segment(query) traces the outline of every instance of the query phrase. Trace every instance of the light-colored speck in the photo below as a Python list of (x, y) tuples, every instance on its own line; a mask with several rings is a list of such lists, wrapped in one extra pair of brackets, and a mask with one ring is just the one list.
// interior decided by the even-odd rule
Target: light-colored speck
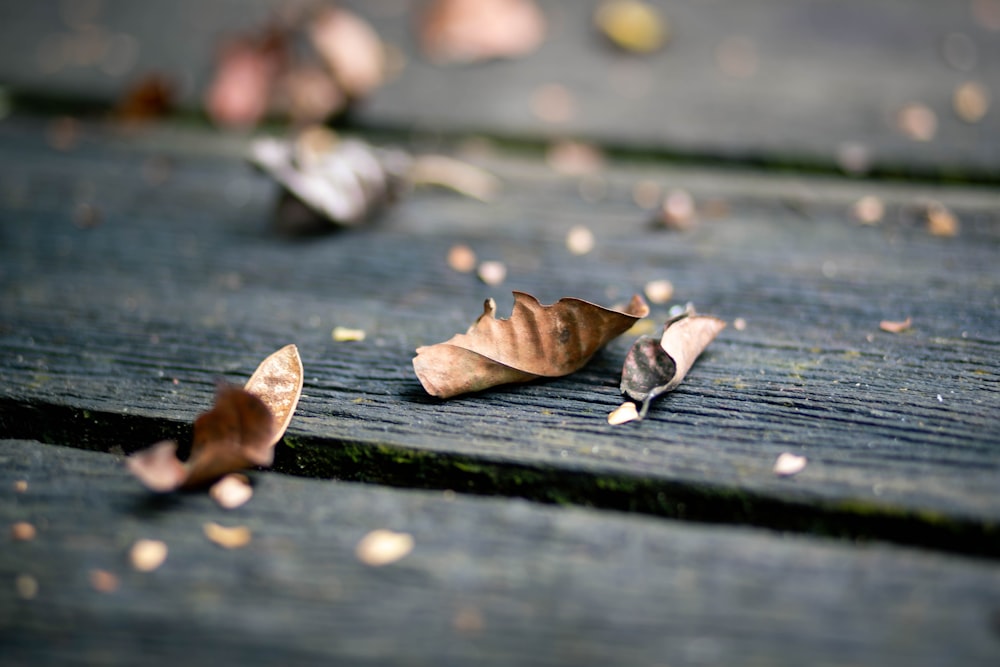
[(28, 488), (28, 484), (27, 480), (16, 480), (14, 484), (14, 488), (15, 492), (19, 493), (23, 493), (27, 492)]
[(253, 489), (245, 475), (237, 473), (232, 473), (223, 477), (210, 488), (209, 495), (222, 507), (228, 509), (234, 509), (246, 503), (253, 496)]
[(495, 286), (504, 282), (507, 274), (507, 268), (502, 262), (496, 261), (484, 261), (479, 265), (477, 274), (481, 281), (488, 285)]
[(89, 578), (92, 588), (101, 593), (111, 593), (118, 589), (119, 585), (119, 579), (115, 574), (106, 570), (98, 569), (94, 569), (90, 571)]
[(35, 598), (38, 592), (39, 586), (36, 578), (28, 574), (20, 574), (15, 580), (15, 589), (19, 598), (25, 600), (30, 600)]
[(953, 237), (958, 234), (960, 225), (957, 217), (946, 207), (938, 202), (934, 202), (928, 206), (926, 213), (928, 231), (931, 235), (942, 237)]
[(459, 244), (451, 247), (447, 257), (447, 264), (454, 271), (462, 273), (469, 273), (475, 269), (476, 261), (476, 253), (468, 246)]
[(910, 103), (900, 109), (896, 117), (897, 129), (912, 140), (924, 142), (932, 140), (936, 134), (938, 122), (934, 111), (926, 105), (919, 103)]
[(735, 318), (733, 322), (733, 328), (738, 331), (742, 331), (746, 329), (747, 323), (744, 318)]
[(129, 554), (130, 561), (134, 569), (141, 572), (149, 572), (157, 569), (164, 563), (168, 553), (168, 547), (164, 541), (148, 539), (139, 539), (132, 547)]
[(885, 208), (882, 201), (879, 197), (872, 195), (865, 195), (855, 202), (851, 209), (851, 216), (860, 223), (866, 225), (873, 225), (877, 224), (883, 219), (885, 212)]
[(638, 412), (635, 403), (630, 401), (626, 401), (608, 415), (607, 420), (610, 425), (620, 425), (638, 419)]
[(953, 96), (953, 108), (960, 119), (970, 124), (979, 122), (988, 113), (990, 106), (990, 96), (989, 91), (983, 84), (973, 81), (967, 81), (956, 87)]
[(33, 524), (23, 521), (12, 524), (11, 529), (11, 538), (16, 541), (32, 541), (36, 536), (36, 530)]
[(644, 292), (647, 298), (651, 303), (658, 304), (663, 304), (669, 301), (672, 297), (674, 293), (674, 286), (669, 280), (661, 279), (651, 281), (646, 284), (644, 288)]
[(362, 562), (370, 566), (379, 567), (393, 563), (407, 556), (414, 547), (414, 538), (409, 534), (380, 529), (369, 532), (359, 542), (355, 551), (357, 558)]
[(569, 252), (575, 255), (583, 255), (587, 254), (593, 250), (595, 243), (595, 239), (591, 230), (587, 227), (578, 225), (571, 228), (568, 233), (566, 239), (566, 245)]
[(791, 476), (800, 472), (806, 467), (807, 461), (805, 457), (785, 452), (778, 456), (773, 467), (773, 471), (776, 475), (783, 476)]
[(365, 330), (338, 326), (333, 329), (332, 334), (332, 339), (337, 342), (350, 342), (363, 341), (366, 335)]
[(250, 542), (252, 535), (250, 529), (244, 526), (226, 527), (213, 522), (204, 523), (203, 529), (207, 538), (218, 545), (228, 549), (240, 548), (245, 546)]

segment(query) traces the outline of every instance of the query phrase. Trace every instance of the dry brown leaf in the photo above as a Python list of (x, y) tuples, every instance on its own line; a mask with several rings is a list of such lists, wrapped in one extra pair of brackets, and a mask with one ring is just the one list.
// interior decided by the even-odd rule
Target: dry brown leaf
[(546, 28), (545, 18), (533, 0), (434, 0), (421, 17), (420, 40), (425, 55), (432, 60), (443, 63), (454, 62), (466, 63), (497, 58), (513, 58), (523, 56), (535, 50), (544, 39)]
[(321, 126), (313, 126), (303, 130), (293, 141), (262, 137), (251, 144), (249, 160), (277, 181), (284, 189), (287, 195), (313, 212), (313, 217), (299, 220), (289, 215), (285, 218), (279, 216), (277, 223), (280, 229), (293, 233), (311, 232), (317, 230), (316, 219), (320, 218), (338, 225), (352, 226), (369, 219), (373, 213), (394, 199), (401, 190), (412, 161), (404, 151), (377, 148), (359, 139), (341, 137), (331, 130)]
[(504, 384), (529, 381), (541, 377), (559, 377), (580, 369), (605, 344), (625, 331), (650, 311), (640, 296), (635, 295), (624, 312), (607, 309), (579, 299), (565, 298), (552, 305), (544, 306), (534, 297), (522, 292), (514, 292), (514, 307), (510, 319), (496, 319), (496, 302), (490, 299), (485, 302), (483, 313), (465, 334), (459, 334), (442, 343), (418, 348), (413, 364), (418, 379), (429, 394), (443, 399)]
[(367, 21), (346, 9), (335, 7), (328, 7), (319, 11), (308, 26), (312, 44), (336, 79), (341, 88), (352, 98), (363, 97), (381, 85), (385, 77), (386, 68), (384, 47), (377, 33)]
[(284, 32), (276, 28), (270, 28), (261, 34), (242, 36), (234, 39), (222, 48), (216, 62), (214, 76), (206, 93), (204, 103), (208, 115), (219, 125), (243, 129), (253, 127), (266, 115), (271, 101), (273, 88), (288, 56), (287, 38)]
[(251, 541), (252, 535), (250, 529), (244, 526), (226, 527), (213, 522), (208, 522), (203, 525), (204, 533), (208, 539), (222, 547), (229, 549), (240, 548), (247, 545)]
[(165, 441), (130, 456), (127, 461), (129, 469), (152, 491), (167, 492), (180, 488), (193, 488), (208, 484), (229, 473), (253, 466), (270, 466), (273, 460), (273, 447), (282, 437), (294, 413), (302, 389), (303, 371), (296, 345), (288, 345), (274, 353), (262, 362), (244, 388), (223, 383), (218, 386), (214, 408), (195, 419), (191, 457), (184, 464), (176, 458), (176, 442)]
[(686, 312), (668, 321), (665, 325), (663, 334), (660, 340), (647, 336), (640, 337), (630, 350), (624, 362), (620, 389), (630, 398), (643, 404), (638, 417), (644, 418), (652, 401), (657, 397), (676, 388), (683, 380), (698, 356), (726, 325), (724, 321), (714, 317), (698, 315), (690, 307)]

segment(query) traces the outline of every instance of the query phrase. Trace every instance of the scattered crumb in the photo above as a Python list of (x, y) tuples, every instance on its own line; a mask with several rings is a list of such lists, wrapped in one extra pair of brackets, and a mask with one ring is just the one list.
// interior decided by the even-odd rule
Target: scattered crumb
[(578, 256), (587, 254), (593, 250), (595, 243), (595, 239), (591, 230), (584, 226), (579, 225), (571, 228), (568, 233), (566, 239), (566, 245), (570, 253)]
[(956, 87), (953, 96), (953, 108), (960, 119), (970, 124), (979, 122), (988, 112), (990, 105), (990, 97), (989, 90), (982, 84), (972, 81), (967, 81)]
[(738, 331), (743, 331), (747, 328), (747, 323), (745, 319), (740, 317), (741, 318), (735, 318), (733, 322), (733, 328)]
[(19, 598), (23, 600), (30, 600), (35, 598), (38, 592), (39, 586), (36, 578), (28, 574), (20, 574), (15, 580), (15, 589)]
[(495, 286), (504, 282), (507, 274), (506, 266), (501, 262), (497, 261), (484, 261), (479, 265), (477, 274), (481, 281), (488, 285)]
[(332, 334), (332, 339), (337, 342), (342, 342), (363, 341), (365, 338), (365, 331), (361, 329), (350, 328), (338, 326), (333, 329)]
[(635, 403), (630, 401), (626, 401), (608, 415), (607, 420), (610, 425), (620, 425), (638, 419), (638, 412)]
[(550, 168), (561, 174), (578, 176), (597, 172), (603, 167), (604, 161), (603, 154), (600, 149), (593, 145), (578, 141), (563, 140), (550, 145), (546, 152), (546, 161)]
[(594, 21), (597, 28), (613, 44), (626, 51), (643, 54), (653, 53), (663, 47), (669, 37), (669, 26), (656, 7), (649, 3), (638, 0), (605, 0), (598, 8), (594, 16)]
[(222, 508), (233, 509), (241, 506), (250, 500), (253, 494), (253, 489), (249, 482), (249, 478), (245, 475), (237, 473), (231, 473), (223, 477), (211, 486), (209, 494)]
[(250, 542), (252, 535), (250, 530), (246, 526), (227, 527), (211, 522), (206, 522), (203, 527), (204, 532), (207, 538), (218, 545), (228, 549), (232, 549), (244, 547)]
[(27, 492), (28, 488), (28, 484), (27, 480), (16, 480), (14, 483), (14, 488), (15, 492), (19, 493), (23, 493)]
[(403, 558), (411, 552), (414, 546), (414, 541), (412, 536), (406, 533), (399, 533), (388, 530), (377, 529), (364, 536), (358, 544), (355, 551), (357, 557), (361, 562), (374, 567), (378, 567), (390, 564)]
[(572, 93), (566, 86), (556, 83), (541, 85), (533, 93), (531, 99), (531, 109), (535, 116), (541, 120), (549, 123), (558, 124), (565, 123), (573, 119), (576, 114), (576, 101)]
[(910, 329), (912, 324), (912, 318), (908, 317), (902, 321), (897, 321), (885, 320), (881, 321), (879, 326), (881, 330), (891, 333), (900, 333)]
[(885, 208), (882, 201), (879, 197), (872, 195), (866, 195), (855, 202), (851, 209), (851, 216), (860, 223), (866, 225), (876, 225), (883, 219), (885, 212)]
[(654, 181), (646, 179), (636, 182), (633, 186), (631, 192), (632, 198), (636, 205), (643, 209), (650, 210), (654, 209), (661, 202), (662, 194), (662, 190), (659, 184)]
[(111, 593), (118, 589), (119, 585), (119, 579), (115, 574), (106, 570), (98, 569), (92, 569), (89, 574), (90, 585), (97, 591), (103, 593)]
[(692, 228), (696, 223), (694, 198), (685, 190), (681, 189), (675, 189), (668, 192), (664, 198), (658, 216), (658, 222), (669, 229), (680, 230), (687, 230)]
[(476, 607), (466, 606), (457, 610), (452, 620), (452, 625), (455, 631), (464, 634), (471, 634), (481, 632), (485, 626), (484, 618), (480, 609)]
[(447, 260), (448, 266), (454, 271), (462, 273), (469, 273), (475, 269), (476, 261), (476, 254), (472, 249), (465, 245), (460, 244), (451, 247), (448, 253)]
[(953, 237), (957, 235), (959, 230), (959, 222), (957, 218), (947, 207), (937, 202), (933, 202), (927, 206), (926, 215), (928, 230), (931, 235), (942, 237)]
[(856, 176), (865, 174), (870, 170), (872, 161), (871, 151), (865, 144), (857, 142), (843, 142), (838, 147), (836, 153), (836, 160), (838, 165), (845, 173)]
[(139, 539), (132, 547), (129, 555), (131, 564), (135, 570), (142, 572), (148, 572), (158, 569), (164, 562), (168, 553), (168, 547), (163, 541), (148, 539)]
[(674, 287), (669, 280), (662, 279), (660, 280), (654, 280), (647, 283), (644, 288), (644, 292), (647, 298), (651, 303), (658, 304), (663, 304), (669, 301), (672, 297), (674, 293)]
[(935, 112), (926, 105), (919, 103), (911, 103), (902, 107), (897, 114), (896, 119), (897, 129), (912, 140), (925, 142), (933, 139), (937, 130), (937, 118)]
[(12, 524), (11, 529), (11, 538), (16, 541), (32, 541), (36, 536), (36, 530), (33, 524), (23, 521)]
[(785, 452), (778, 456), (773, 467), (773, 471), (776, 475), (783, 476), (791, 476), (801, 472), (806, 466), (808, 460), (804, 457)]

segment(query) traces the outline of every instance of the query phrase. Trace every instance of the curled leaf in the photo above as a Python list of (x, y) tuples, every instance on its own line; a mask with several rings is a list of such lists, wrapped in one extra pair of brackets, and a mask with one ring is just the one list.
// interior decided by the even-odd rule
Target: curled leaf
[(279, 217), (278, 226), (290, 231), (311, 231), (316, 215), (338, 225), (349, 226), (358, 224), (369, 218), (373, 212), (396, 197), (405, 181), (405, 174), (410, 165), (410, 157), (401, 151), (377, 148), (358, 139), (340, 137), (329, 128), (314, 126), (305, 130), (290, 142), (269, 137), (257, 140), (251, 145), (250, 161), (277, 181), (288, 195), (314, 213), (313, 220), (306, 219), (295, 223)]
[(482, 314), (465, 334), (459, 334), (442, 343), (418, 348), (413, 364), (418, 379), (429, 394), (443, 399), (503, 384), (528, 381), (541, 377), (559, 377), (580, 369), (605, 344), (625, 331), (648, 313), (648, 305), (636, 294), (624, 312), (610, 310), (576, 298), (565, 298), (550, 306), (544, 306), (532, 295), (515, 291), (513, 312), (509, 319), (496, 319), (496, 301), (487, 299)]
[(660, 395), (676, 388), (682, 381), (698, 356), (726, 325), (724, 321), (714, 317), (698, 315), (690, 308), (686, 312), (668, 321), (665, 325), (663, 335), (659, 340), (648, 336), (641, 336), (635, 343), (624, 361), (620, 389), (630, 398), (643, 404), (638, 418), (644, 417), (652, 401)]
[(302, 389), (303, 371), (297, 348), (290, 344), (274, 353), (264, 360), (244, 387), (221, 383), (217, 389), (215, 406), (195, 419), (191, 455), (185, 463), (176, 458), (176, 442), (165, 441), (132, 455), (127, 461), (128, 468), (150, 489), (159, 492), (167, 492), (182, 488), (194, 488), (208, 484), (230, 473), (252, 466), (270, 466), (273, 460), (273, 447), (281, 439), (294, 412)]

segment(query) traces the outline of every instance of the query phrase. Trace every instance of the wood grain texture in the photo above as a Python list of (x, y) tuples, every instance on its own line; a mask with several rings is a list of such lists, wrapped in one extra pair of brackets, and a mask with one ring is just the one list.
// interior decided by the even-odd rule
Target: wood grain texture
[[(14, 119), (1, 126), (5, 158), (0, 165), (0, 314), (2, 427), (5, 434), (132, 451), (181, 430), (209, 406), (216, 377), (242, 383), (264, 356), (288, 342), (299, 345), (306, 370), (304, 395), (277, 457), (280, 469), (316, 475), (518, 494), (694, 517), (850, 533), (851, 522), (875, 521), (862, 534), (946, 547), (954, 532), (968, 531), (961, 549), (996, 553), (1000, 502), (1000, 406), (995, 361), (998, 353), (997, 194), (988, 190), (858, 183), (618, 165), (600, 176), (608, 194), (596, 202), (579, 197), (577, 179), (556, 176), (536, 161), (494, 157), (487, 163), (507, 181), (504, 195), (494, 206), (429, 192), (415, 192), (370, 227), (308, 240), (286, 240), (267, 232), (275, 189), (234, 156), (232, 141), (173, 130), (125, 140), (107, 128), (84, 128), (77, 151), (56, 154), (43, 147), (43, 125)], [(694, 301), (700, 312), (748, 322), (744, 332), (728, 327), (704, 354), (681, 387), (656, 404), (645, 422), (610, 428), (604, 417), (621, 402), (617, 381), (631, 338), (621, 337), (574, 376), (442, 402), (425, 395), (409, 365), (414, 349), (466, 329), (490, 296), (508, 313), (511, 288), (533, 293), (546, 304), (569, 295), (611, 305), (660, 277), (674, 281), (677, 302)], [(640, 177), (690, 189), (697, 199), (725, 198), (731, 212), (684, 235), (653, 229), (628, 194)], [(510, 278), (496, 289), (446, 267), (445, 254), (458, 241), (508, 265)], [(928, 196), (950, 204), (963, 222), (958, 238), (930, 237), (917, 213)], [(846, 209), (860, 194), (884, 196), (890, 211), (883, 225), (865, 229), (850, 221)], [(564, 249), (565, 232), (580, 223), (595, 232), (597, 249), (581, 258)], [(784, 450), (809, 457), (807, 469), (791, 480), (776, 477), (770, 467)], [(83, 203), (96, 207), (102, 224), (88, 230), (73, 226), (74, 210)], [(878, 331), (879, 320), (913, 316), (913, 331), (898, 336)], [(365, 329), (362, 343), (334, 343), (329, 332), (338, 325)], [(169, 164), (168, 180), (156, 186), (147, 180), (150, 167)], [(652, 313), (661, 323), (668, 315), (663, 305)]]
[[(26, 520), (37, 528), (35, 540), (13, 543), (5, 530), (0, 557), (0, 633), (6, 666), (60, 663), (65, 665), (272, 664), (606, 665), (717, 664), (780, 665), (906, 664), (911, 665), (993, 665), (1000, 656), (1000, 571), (996, 564), (893, 547), (843, 544), (749, 529), (707, 527), (608, 512), (546, 507), (514, 500), (398, 490), (269, 474), (255, 476), (255, 497), (239, 510), (224, 511), (204, 494), (154, 498), (127, 475), (120, 457), (25, 441), (0, 440), (0, 526)], [(416, 546), (406, 558), (379, 569), (360, 564), (353, 551), (360, 538), (375, 528), (412, 534)], [(169, 547), (165, 563), (145, 574), (132, 569), (127, 552), (138, 539), (160, 539)], [(208, 541), (201, 529), (206, 522), (248, 527), (253, 537), (245, 547), (228, 551)], [(94, 569), (114, 575), (117, 589), (99, 593), (89, 582)], [(30, 600), (11, 593), (15, 579), (31, 576), (38, 586)], [(18, 480), (28, 483), (23, 493), (14, 489)]]
[[(434, 132), (481, 132), (539, 139), (577, 135), (643, 151), (656, 150), (698, 156), (836, 165), (845, 146), (862, 145), (871, 166), (896, 172), (958, 173), (996, 180), (1000, 171), (1000, 154), (995, 150), (1000, 114), (989, 112), (978, 124), (961, 121), (952, 107), (955, 88), (966, 81), (980, 82), (996, 98), (1000, 87), (1000, 43), (986, 21), (977, 19), (970, 2), (900, 1), (855, 4), (826, 0), (792, 3), (775, 0), (685, 3), (674, 1), (657, 3), (669, 22), (673, 38), (664, 51), (646, 58), (620, 53), (603, 42), (590, 21), (598, 0), (540, 0), (550, 26), (543, 48), (523, 59), (453, 67), (433, 65), (416, 52), (414, 29), (421, 3), (416, 0), (393, 2), (344, 2), (372, 21), (385, 40), (405, 58), (405, 69), (357, 110), (357, 121), (368, 126), (418, 128)], [(48, 0), (0, 7), (0, 78), (15, 90), (110, 102), (141, 74), (152, 71), (174, 76), (183, 105), (199, 107), (221, 38), (266, 25), (281, 4), (273, 0), (157, 0), (137, 5), (127, 0), (108, 0), (82, 24), (94, 26), (89, 34), (58, 0)], [(88, 34), (94, 39), (134, 39), (133, 65), (122, 72), (100, 59), (80, 65), (69, 55), (60, 61), (60, 43), (77, 44)], [(930, 141), (913, 141), (897, 129), (897, 112), (910, 102), (924, 104), (936, 117), (936, 131)], [(563, 123), (543, 122), (532, 108), (539, 90), (557, 83), (570, 96), (572, 113)], [(757, 64), (750, 77), (730, 77), (718, 65), (720, 49), (737, 44), (740, 65)]]

